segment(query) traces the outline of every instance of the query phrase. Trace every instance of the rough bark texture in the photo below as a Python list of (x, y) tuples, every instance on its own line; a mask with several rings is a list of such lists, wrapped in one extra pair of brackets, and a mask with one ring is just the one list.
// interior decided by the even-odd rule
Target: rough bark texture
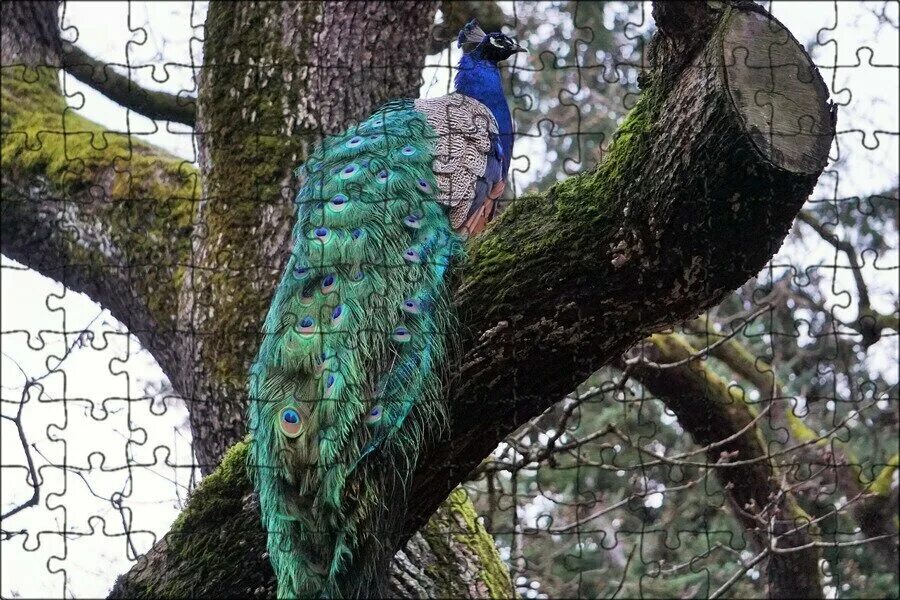
[[(741, 3), (741, 8), (703, 12), (700, 19), (670, 20), (658, 14), (660, 29), (652, 50), (653, 68), (643, 76), (643, 96), (619, 131), (612, 149), (599, 169), (557, 184), (547, 195), (518, 199), (496, 224), (471, 244), (456, 300), (463, 328), (448, 393), (452, 414), (451, 434), (428, 448), (415, 477), (405, 529), (411, 537), (472, 468), (509, 432), (575, 388), (585, 377), (655, 328), (696, 315), (757, 272), (780, 245), (794, 217), (814, 185), (818, 172), (795, 172), (775, 154), (762, 153), (725, 80), (748, 66), (724, 59), (722, 43), (736, 13), (764, 14)], [(344, 19), (388, 19), (396, 4), (374, 6), (372, 17), (355, 3), (258, 4), (210, 9), (198, 118), (205, 189), (199, 202), (164, 187), (158, 197), (180, 200), (149, 212), (127, 194), (129, 209), (164, 220), (187, 206), (184, 235), (162, 235), (152, 246), (165, 259), (138, 264), (163, 267), (149, 279), (168, 288), (143, 289), (145, 277), (96, 285), (137, 299), (147, 315), (118, 314), (158, 358), (190, 405), (200, 460), (208, 470), (243, 431), (244, 374), (255, 347), (261, 320), (287, 247), (291, 189), (289, 171), (321, 129), (362, 115), (388, 97), (414, 94), (421, 62), (403, 65), (417, 75), (401, 82), (377, 61), (400, 56), (394, 36), (370, 29), (352, 39), (353, 49), (369, 48), (362, 61), (325, 72), (322, 67), (346, 58), (329, 46), (339, 35), (327, 35), (337, 21), (313, 11), (345, 11)], [(198, 595), (268, 593), (262, 536), (249, 534), (259, 521), (252, 500), (235, 495), (248, 488), (240, 469), (226, 463), (193, 498), (171, 537), (153, 549), (150, 560), (120, 581), (120, 590), (158, 595), (157, 582)], [(44, 162), (32, 160), (45, 125), (26, 120), (8, 126), (4, 107), (4, 170), (3, 253), (14, 253), (32, 240), (23, 210), (6, 211), (7, 184), (22, 206), (45, 199), (33, 184), (56, 160), (61, 177), (48, 179), (48, 188), (66, 198), (78, 191), (113, 188), (93, 170), (71, 171), (71, 154), (48, 150)], [(144, 245), (118, 228), (134, 226), (134, 221), (109, 226), (129, 269)], [(57, 220), (45, 225), (48, 235), (76, 248), (91, 219), (84, 218), (56, 233)], [(810, 95), (809, 115), (833, 128), (822, 91)], [(4, 71), (4, 98), (28, 88), (27, 75)], [(372, 85), (368, 95), (349, 88), (332, 104), (321, 82), (334, 80), (339, 91), (346, 85)], [(83, 260), (97, 260), (93, 276), (103, 279), (118, 263), (101, 251)], [(40, 267), (39, 243), (20, 253), (24, 263)], [(746, 40), (754, 56), (766, 56), (770, 39)], [(93, 217), (84, 206), (62, 203), (80, 217)], [(125, 177), (109, 159), (97, 167)], [(152, 165), (166, 165), (161, 155), (146, 154)], [(302, 23), (317, 22), (312, 37)], [(807, 148), (809, 140), (797, 135), (794, 142)], [(330, 62), (315, 62), (320, 49)], [(809, 85), (822, 87), (817, 75)]]

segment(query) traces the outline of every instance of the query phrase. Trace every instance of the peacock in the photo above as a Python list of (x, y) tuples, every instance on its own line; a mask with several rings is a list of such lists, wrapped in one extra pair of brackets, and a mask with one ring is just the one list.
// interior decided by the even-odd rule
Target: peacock
[(524, 49), (503, 33), (486, 33), (472, 19), (456, 38), (463, 51), (455, 81), (456, 93), (430, 99), (389, 101), (364, 121), (322, 142), (297, 171), (302, 183), (296, 196), (297, 216), (292, 235), (293, 247), (265, 319), (263, 339), (249, 377), (249, 420), (252, 436), (248, 465), (258, 496), (279, 598), (366, 597), (385, 595), (376, 586), (388, 568), (393, 548), (389, 540), (396, 534), (412, 471), (425, 438), (445, 426), (446, 414), (439, 385), (453, 326), (447, 291), (448, 271), (462, 256), (464, 239), (484, 229), (504, 188), (513, 148), (512, 122), (497, 64)]

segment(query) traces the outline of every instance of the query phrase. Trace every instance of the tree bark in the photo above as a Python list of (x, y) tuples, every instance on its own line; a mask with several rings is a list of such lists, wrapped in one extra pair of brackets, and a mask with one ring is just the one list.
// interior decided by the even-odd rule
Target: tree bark
[[(405, 535), (412, 536), (460, 481), (514, 428), (539, 413), (648, 332), (697, 314), (756, 273), (777, 249), (824, 166), (835, 126), (823, 82), (796, 40), (762, 10), (741, 2), (717, 11), (703, 2), (702, 17), (685, 22), (660, 14), (650, 70), (642, 77), (643, 92), (599, 169), (557, 184), (546, 196), (520, 197), (488, 232), (471, 242), (456, 298), (462, 329), (447, 393), (451, 403), (451, 434), (431, 445), (420, 460), (410, 496)], [(205, 191), (185, 228), (191, 242), (185, 252), (183, 236), (161, 237), (156, 250), (179, 256), (176, 265), (194, 265), (157, 278), (171, 283), (165, 298), (178, 298), (175, 309), (155, 308), (135, 282), (121, 289), (178, 324), (170, 343), (147, 346), (173, 355), (172, 383), (188, 400), (201, 463), (208, 469), (243, 431), (244, 375), (282, 259), (290, 226), (288, 171), (319, 132), (360, 116), (391, 95), (412, 95), (418, 77), (364, 93), (345, 86), (363, 82), (380, 59), (397, 53), (393, 36), (365, 29), (353, 44), (372, 49), (368, 60), (327, 71), (308, 56), (302, 23), (312, 18), (326, 34), (338, 21), (297, 11), (344, 10), (347, 19), (362, 18), (356, 4), (276, 5), (265, 3), (242, 20), (211, 9), (207, 35), (209, 74), (203, 73), (198, 118), (201, 144)], [(270, 587), (253, 587), (267, 567), (260, 535), (227, 535), (232, 524), (259, 525), (253, 502), (232, 496), (247, 485), (239, 470), (222, 467), (190, 502), (180, 526), (206, 523), (186, 535), (198, 551), (181, 555), (166, 540), (151, 552), (156, 559), (134, 569), (117, 588), (156, 594), (141, 582), (168, 580), (171, 589), (265, 594)], [(37, 169), (28, 170), (29, 138), (10, 137), (4, 120), (4, 176), (15, 174), (14, 201), (29, 203)], [(3, 241), (4, 254), (24, 245), (27, 238), (4, 209), (3, 228), (19, 234)], [(808, 129), (796, 132), (797, 116), (776, 93), (788, 85)], [(319, 48), (332, 60), (346, 57), (324, 48), (338, 36), (319, 36), (308, 44), (312, 57)], [(330, 103), (322, 80), (342, 74), (340, 102)], [(233, 545), (258, 558), (235, 576)], [(769, 89), (770, 122), (755, 104), (741, 101)], [(130, 323), (148, 339), (156, 337), (156, 321)], [(781, 64), (806, 75), (786, 84)], [(102, 179), (82, 173), (76, 181), (84, 187)], [(789, 62), (770, 51), (790, 49)], [(217, 488), (215, 477), (228, 479), (233, 485)], [(234, 44), (243, 39), (242, 54), (237, 57)], [(6, 138), (21, 145), (8, 151)], [(65, 180), (47, 183), (58, 190)]]

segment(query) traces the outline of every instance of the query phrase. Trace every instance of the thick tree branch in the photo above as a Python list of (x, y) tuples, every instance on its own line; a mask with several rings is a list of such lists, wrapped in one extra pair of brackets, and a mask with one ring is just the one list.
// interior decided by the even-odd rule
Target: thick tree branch
[(146, 90), (128, 76), (119, 73), (113, 69), (113, 65), (95, 59), (76, 46), (65, 43), (63, 51), (63, 66), (68, 73), (120, 105), (151, 119), (176, 122), (194, 127), (196, 115), (196, 99), (188, 96), (178, 96), (160, 91)]
[[(121, 134), (114, 134), (69, 110), (59, 88), (57, 67), (50, 66), (59, 59), (53, 43), (46, 40), (56, 25), (55, 3), (6, 3), (3, 12), (4, 41), (12, 29), (19, 27), (17, 47), (5, 46), (0, 82), (2, 89), (2, 213), (0, 219), (0, 252), (75, 290), (85, 293), (111, 311), (154, 355), (168, 373), (178, 362), (175, 350), (176, 291), (190, 247), (191, 213), (200, 189), (196, 169), (187, 162)], [(21, 33), (20, 17), (41, 32), (29, 42)], [(28, 21), (41, 11), (44, 24)]]
[[(466, 476), (508, 432), (545, 409), (552, 399), (564, 397), (591, 373), (653, 329), (697, 314), (754, 275), (776, 251), (825, 163), (835, 124), (824, 85), (798, 43), (776, 22), (754, 7), (716, 13), (712, 30), (694, 32), (710, 41), (689, 59), (667, 57), (665, 44), (656, 44), (657, 67), (645, 75), (643, 95), (618, 132), (610, 152), (597, 170), (559, 183), (544, 197), (519, 198), (486, 234), (473, 242), (456, 302), (467, 331), (451, 392), (453, 411), (452, 440), (433, 446), (413, 484), (410, 531), (434, 508), (434, 499)], [(761, 89), (797, 84), (797, 79), (783, 81), (777, 69), (764, 69), (731, 60), (732, 47), (746, 48), (750, 62), (775, 60), (796, 70), (798, 63), (807, 65), (806, 86), (792, 91), (792, 99), (815, 123), (813, 130), (786, 137), (765, 136), (755, 124), (761, 116), (741, 100)], [(777, 103), (769, 131), (789, 130), (796, 117)], [(774, 40), (794, 54), (772, 56)], [(788, 139), (802, 147), (783, 146)], [(773, 79), (756, 80), (770, 72)]]

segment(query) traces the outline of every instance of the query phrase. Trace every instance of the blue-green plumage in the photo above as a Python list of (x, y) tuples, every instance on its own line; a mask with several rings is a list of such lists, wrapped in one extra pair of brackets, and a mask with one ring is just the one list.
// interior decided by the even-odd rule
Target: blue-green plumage
[[(349, 589), (336, 576), (351, 567), (372, 568), (355, 554), (379, 532), (359, 527), (377, 507), (384, 479), (405, 479), (413, 465), (424, 427), (438, 424), (444, 412), (438, 392), (438, 365), (443, 360), (446, 323), (444, 272), (461, 245), (437, 199), (437, 187), (432, 167), (434, 134), (424, 116), (407, 103), (392, 103), (343, 135), (328, 138), (301, 169), (305, 180), (297, 196), (298, 213), (292, 251), (265, 323), (265, 337), (251, 373), (251, 426), (254, 437), (250, 459), (260, 498), (264, 524), (269, 532), (269, 552), (278, 577), (280, 597), (336, 595)], [(390, 459), (378, 462), (377, 469), (393, 468), (392, 475), (362, 473), (374, 452), (387, 448)]]

